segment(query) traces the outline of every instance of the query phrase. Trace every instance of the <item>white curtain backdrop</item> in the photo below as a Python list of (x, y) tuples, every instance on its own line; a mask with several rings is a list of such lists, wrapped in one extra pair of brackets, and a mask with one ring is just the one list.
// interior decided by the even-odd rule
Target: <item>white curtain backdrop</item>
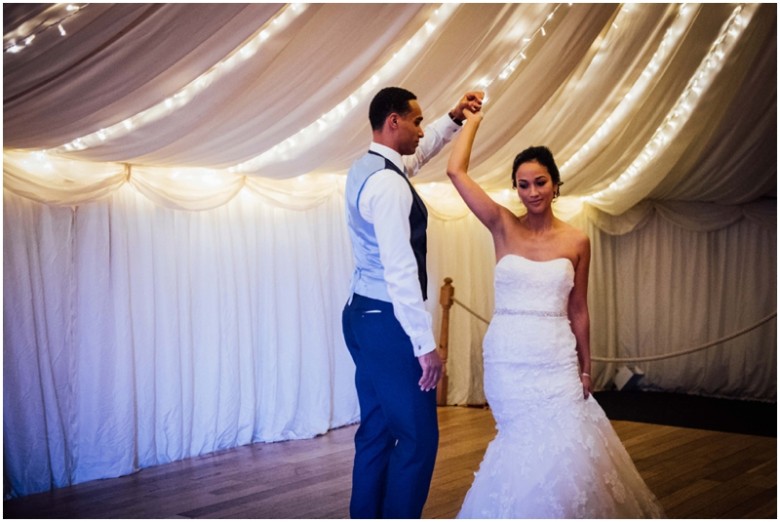
[(6, 472), (14, 491), (27, 492), (131, 472), (139, 468), (253, 442), (308, 438), (358, 419), (352, 364), (345, 348), (338, 319), (348, 290), (351, 262), (343, 219), (343, 200), (335, 196), (305, 212), (269, 206), (247, 192), (215, 210), (201, 212), (175, 211), (154, 204), (127, 184), (102, 201), (70, 208), (47, 206), (4, 192), (4, 443)]
[[(589, 222), (595, 265), (591, 272), (598, 287), (590, 296), (596, 326), (591, 336), (596, 353), (609, 357), (629, 357), (663, 355), (699, 346), (722, 338), (757, 323), (776, 310), (776, 218), (774, 202), (763, 202), (725, 210), (713, 204), (645, 204), (642, 209), (646, 216), (633, 230), (620, 235), (612, 235), (599, 227), (598, 217)], [(637, 364), (646, 374), (641, 385), (660, 390), (718, 396), (752, 398), (776, 401), (776, 318), (740, 337), (694, 354)], [(612, 376), (609, 365), (599, 365), (599, 383)]]
[[(418, 94), (427, 122), (449, 110), (465, 91), (481, 87), (487, 92), (486, 115), (472, 156), (472, 174), (501, 203), (522, 212), (508, 179), (513, 156), (528, 145), (546, 144), (554, 151), (564, 183), (555, 213), (589, 233), (593, 254), (589, 292), (593, 357), (611, 359), (662, 356), (712, 342), (759, 322), (776, 311), (776, 77), (776, 5), (770, 4), (87, 4), (70, 13), (66, 5), (5, 4), (4, 8), (3, 173), (3, 290), (4, 498), (34, 493), (248, 443), (311, 437), (359, 419), (351, 362), (342, 339), (340, 317), (352, 268), (343, 207), (344, 174), (371, 139), (366, 113), (371, 96), (383, 85), (403, 85)], [(494, 255), (491, 238), (458, 198), (445, 176), (448, 148), (414, 182), (429, 208), (429, 306), (439, 336), (438, 290), (446, 276), (454, 280), (456, 298), (484, 317), (492, 315)], [(646, 388), (776, 402), (776, 318), (744, 335), (689, 355), (638, 363)], [(457, 305), (451, 309), (448, 404), (482, 404), (481, 342), (487, 325)], [(619, 363), (594, 363), (597, 387), (608, 386)]]

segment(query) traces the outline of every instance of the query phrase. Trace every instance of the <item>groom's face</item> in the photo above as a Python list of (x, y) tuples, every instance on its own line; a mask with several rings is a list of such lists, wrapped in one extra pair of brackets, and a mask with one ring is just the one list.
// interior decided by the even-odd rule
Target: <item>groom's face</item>
[(423, 119), (422, 112), (417, 100), (409, 100), (410, 111), (404, 115), (393, 115), (392, 118), (397, 118), (394, 122), (397, 132), (398, 152), (403, 155), (407, 155), (414, 154), (420, 141), (424, 134), (421, 125)]

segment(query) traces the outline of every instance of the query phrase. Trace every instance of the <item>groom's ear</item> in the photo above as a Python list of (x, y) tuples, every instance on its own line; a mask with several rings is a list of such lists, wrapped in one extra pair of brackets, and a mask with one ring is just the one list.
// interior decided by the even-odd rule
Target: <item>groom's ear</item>
[(386, 123), (390, 125), (393, 129), (397, 128), (399, 115), (396, 113), (391, 113), (388, 117), (386, 121)]

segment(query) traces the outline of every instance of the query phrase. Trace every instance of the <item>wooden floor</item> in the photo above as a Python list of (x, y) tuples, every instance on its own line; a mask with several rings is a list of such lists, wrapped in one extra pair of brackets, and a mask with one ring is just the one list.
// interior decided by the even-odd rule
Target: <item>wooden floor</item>
[[(125, 477), (96, 481), (4, 502), (4, 518), (347, 518), (355, 426), (334, 430), (316, 439), (252, 445), (147, 469)], [(656, 494), (670, 518), (776, 518), (776, 438), (770, 438), (613, 420), (614, 427), (651, 490)], [(439, 452), (430, 494), (423, 516), (427, 518), (454, 518), (487, 446), (496, 432), (488, 409), (446, 407), (439, 410), (441, 436)]]

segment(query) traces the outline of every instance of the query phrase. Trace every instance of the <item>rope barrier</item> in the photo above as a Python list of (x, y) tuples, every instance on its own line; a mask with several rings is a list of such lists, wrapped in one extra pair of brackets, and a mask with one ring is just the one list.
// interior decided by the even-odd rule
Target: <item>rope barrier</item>
[[(753, 330), (775, 318), (777, 314), (775, 311), (754, 324), (725, 337), (693, 348), (667, 354), (640, 357), (618, 358), (613, 358), (592, 356), (591, 361), (610, 363), (637, 362), (644, 362), (653, 361), (676, 357), (689, 354), (706, 349), (733, 339)], [(453, 297), (453, 302), (463, 308), (468, 312), (488, 325), (489, 321), (472, 310), (460, 301)]]
[(689, 349), (671, 353), (651, 356), (628, 358), (621, 358), (591, 357), (592, 361), (613, 363), (624, 362), (643, 362), (652, 361), (676, 357), (700, 351), (725, 342), (735, 338), (757, 328), (767, 322), (776, 317), (776, 311), (769, 315), (753, 325), (743, 329), (723, 338), (711, 342)]
[(457, 304), (463, 308), (474, 316), (479, 319), (486, 324), (489, 324), (489, 320), (486, 319), (475, 312), (468, 307), (457, 299), (453, 297), (452, 299), (455, 304)]

